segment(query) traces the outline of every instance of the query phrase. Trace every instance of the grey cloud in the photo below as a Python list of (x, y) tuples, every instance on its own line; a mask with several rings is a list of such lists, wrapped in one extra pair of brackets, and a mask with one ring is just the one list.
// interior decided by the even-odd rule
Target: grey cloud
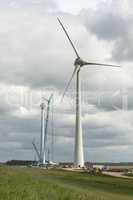
[(42, 13), (50, 11), (50, 12), (58, 9), (58, 5), (56, 1), (54, 0), (42, 0), (38, 1), (32, 0), (13, 0), (15, 1), (9, 0), (5, 0), (7, 1), (0, 1), (1, 8), (8, 9), (10, 11), (12, 11), (20, 9), (24, 11), (29, 10), (29, 11), (42, 12)]
[[(73, 70), (74, 53), (64, 35), (58, 23), (56, 18), (57, 14), (61, 15), (62, 13), (50, 14), (43, 14), (45, 15), (33, 14), (24, 15), (23, 11), (19, 12), (21, 13), (15, 12), (11, 14), (10, 11), (7, 16), (5, 13), (1, 13), (0, 18), (2, 19), (1, 26), (2, 28), (0, 32), (0, 50), (1, 56), (0, 63), (1, 67), (0, 72), (0, 78), (2, 82), (9, 84), (13, 84), (32, 87), (32, 88), (55, 87), (60, 89), (64, 88)], [(84, 27), (80, 22), (77, 17), (67, 14), (62, 14), (62, 16), (65, 22), (71, 21), (71, 26), (68, 26), (68, 29), (72, 36), (73, 42), (77, 41), (79, 49), (87, 48), (86, 41), (88, 34)], [(93, 90), (98, 87), (97, 81), (95, 84), (96, 74), (98, 77), (95, 67), (90, 74), (89, 71), (90, 80), (86, 80), (90, 83), (88, 88)]]
[[(27, 7), (25, 14), (24, 9), (19, 9), (20, 13), (16, 12), (12, 13), (8, 12), (4, 12), (0, 14), (1, 21), (0, 42), (0, 51), (1, 55), (0, 62), (0, 76), (1, 82), (6, 83), (9, 87), (12, 84), (17, 85), (28, 86), (32, 88), (39, 89), (57, 88), (62, 89), (66, 84), (69, 77), (73, 70), (73, 66), (74, 54), (56, 20), (56, 15), (61, 14), (65, 22), (72, 25), (67, 27), (75, 41), (79, 41), (77, 45), (82, 52), (92, 52), (85, 49), (88, 33), (84, 30), (84, 26), (80, 23), (78, 18), (71, 15), (62, 13), (50, 14), (43, 13), (43, 15), (38, 14), (38, 12), (30, 14), (27, 11), (31, 4), (24, 1), (24, 3), (20, 3), (21, 8)], [(110, 160), (114, 158), (122, 161), (127, 153), (127, 159), (132, 160), (131, 152), (133, 124), (132, 105), (132, 95), (130, 95), (129, 105), (131, 110), (127, 112), (118, 110), (112, 106), (112, 99), (110, 95), (113, 95), (113, 103), (115, 106), (121, 109), (122, 104), (121, 99), (121, 95), (114, 96), (114, 93), (122, 87), (122, 81), (123, 75), (114, 71), (109, 71), (103, 70), (100, 72), (95, 70), (85, 72), (81, 75), (83, 79), (87, 81), (88, 86), (85, 88), (85, 92), (89, 91), (87, 98), (87, 104), (83, 105), (83, 117), (85, 154), (86, 160), (90, 160), (94, 159), (98, 161), (100, 159)], [(20, 106), (6, 105), (6, 101), (0, 103), (0, 135), (1, 147), (0, 158), (13, 159), (22, 157), (24, 159), (31, 159), (34, 155), (31, 143), (32, 139), (36, 139), (37, 144), (39, 145), (40, 135), (40, 112), (39, 107), (35, 116), (29, 115), (30, 116), (15, 115)], [(98, 15), (93, 13), (91, 21), (85, 21), (88, 29), (91, 34), (96, 34), (99, 40), (106, 40), (110, 42), (115, 42), (116, 48), (116, 52), (114, 52), (113, 57), (118, 56), (114, 59), (120, 60), (118, 55), (119, 49), (124, 47), (125, 35), (127, 36), (127, 48), (131, 47), (128, 32), (131, 31), (129, 24), (132, 20), (128, 22), (126, 18), (119, 16), (115, 18), (111, 13), (102, 13)], [(73, 160), (74, 134), (74, 102), (67, 106), (64, 102), (55, 109), (54, 147), (55, 160), (61, 161), (68, 161)], [(98, 105), (98, 91), (104, 93)], [(127, 30), (122, 29), (123, 24), (126, 26)], [(130, 55), (128, 51), (123, 59)], [(68, 95), (71, 101), (71, 95), (68, 90)], [(111, 90), (111, 94), (105, 92)], [(129, 80), (128, 86), (132, 84)], [(102, 112), (102, 117), (98, 114)], [(51, 134), (51, 129), (48, 133)], [(130, 69), (131, 78), (132, 73)], [(122, 149), (126, 147), (128, 149)], [(52, 4), (50, 5), (52, 9)], [(86, 115), (88, 116), (86, 120)], [(123, 156), (119, 154), (124, 154)]]
[[(112, 55), (113, 59), (117, 60), (121, 62), (122, 61), (127, 61), (132, 62), (133, 60), (132, 53), (133, 55), (133, 50), (132, 41), (133, 39), (132, 32), (127, 32), (129, 33), (125, 35), (121, 38), (115, 43), (113, 51), (112, 50)], [(130, 25), (132, 28), (133, 22)]]
[[(118, 12), (117, 9), (114, 11), (115, 7), (115, 3), (111, 1), (111, 3), (105, 2), (104, 5), (104, 10), (103, 7), (103, 3), (99, 5), (95, 11), (89, 10), (83, 10), (80, 14), (80, 16), (83, 20), (88, 31), (91, 32), (96, 35), (99, 40), (106, 40), (111, 47), (113, 41), (112, 59), (119, 62), (126, 61), (132, 61), (132, 53), (133, 49), (132, 42), (133, 37), (132, 36), (132, 31), (133, 33), (132, 26), (133, 24), (132, 15), (126, 15), (122, 13), (124, 12), (119, 12), (119, 9), (121, 9), (121, 5), (125, 6), (124, 5), (124, 1), (120, 2), (119, 0), (117, 3)], [(132, 9), (132, 2), (129, 0), (126, 2), (129, 6), (128, 8), (130, 13), (130, 9)]]
[[(40, 88), (49, 86), (50, 87), (56, 86), (60, 88), (64, 83), (64, 79), (67, 83), (66, 75), (73, 70), (73, 61), (68, 59), (71, 53), (69, 51), (69, 47), (64, 49), (62, 43), (64, 41), (63, 35), (61, 31), (57, 22), (56, 15), (42, 15), (44, 16), (36, 15), (31, 15), (23, 16), (23, 12), (18, 13), (14, 12), (13, 14), (9, 13), (9, 16), (5, 14), (1, 13), (0, 18), (4, 18), (1, 25), (3, 27), (0, 33), (1, 38), (0, 43), (0, 47), (1, 57), (0, 61), (1, 67), (0, 72), (1, 70), (0, 76), (1, 82), (5, 82), (9, 84), (14, 84)], [(68, 72), (68, 66), (70, 66)]]
[[(89, 153), (89, 150), (94, 151), (100, 148), (105, 149), (119, 147), (120, 149), (126, 146), (130, 147), (132, 144), (132, 130), (133, 132), (132, 124), (132, 120), (129, 128), (126, 124), (131, 118), (132, 114), (125, 116), (124, 114), (125, 123), (124, 125), (120, 119), (120, 114), (118, 115), (116, 110), (116, 113), (111, 115), (108, 119), (104, 113), (102, 118), (96, 114), (94, 116), (88, 115), (87, 120), (83, 117), (84, 127), (84, 140), (85, 152), (86, 152), (85, 156), (88, 157)], [(1, 125), (0, 124), (1, 130), (0, 139), (3, 144), (5, 144), (7, 151), (11, 148), (12, 150), (10, 155), (8, 152), (8, 157), (11, 156), (10, 158), (17, 158), (14, 153), (15, 152), (18, 154), (24, 151), (28, 153), (27, 156), (29, 155), (29, 158), (33, 157), (34, 153), (31, 143), (32, 139), (36, 138), (36, 142), (39, 146), (40, 136), (40, 124), (39, 115), (32, 117), (25, 118), (19, 117), (6, 117)], [(60, 161), (66, 161), (73, 160), (74, 135), (74, 125), (68, 117), (66, 119), (66, 115), (58, 114), (59, 119), (62, 119), (62, 123), (58, 120), (55, 121), (54, 132), (54, 148), (55, 160)], [(1, 152), (5, 149), (2, 145), (1, 147)], [(49, 143), (51, 139), (51, 136), (49, 136)], [(117, 115), (119, 116), (119, 121), (117, 116)], [(4, 129), (6, 125), (6, 130)], [(51, 132), (48, 133), (51, 134)], [(22, 157), (25, 158), (25, 156)], [(106, 152), (105, 155), (106, 157)]]
[(130, 162), (131, 158), (132, 147), (126, 148), (128, 147), (119, 146), (118, 147), (108, 148), (109, 149), (102, 147), (104, 148), (89, 148), (85, 149), (85, 159), (88, 160), (95, 162), (95, 161), (100, 162), (119, 162), (123, 161), (126, 162)]
[[(123, 17), (113, 15), (112, 13), (104, 12), (106, 13), (101, 13), (99, 14), (98, 10), (94, 13), (92, 14), (94, 15), (89, 15), (89, 10), (87, 10), (85, 15), (84, 17), (86, 21), (85, 20), (85, 24), (89, 31), (96, 34), (96, 35), (99, 39), (108, 40), (106, 41), (114, 40), (118, 39), (126, 33), (127, 30), (128, 32), (130, 27), (129, 25), (129, 21), (124, 19), (123, 18)], [(82, 12), (81, 15), (82, 17)]]

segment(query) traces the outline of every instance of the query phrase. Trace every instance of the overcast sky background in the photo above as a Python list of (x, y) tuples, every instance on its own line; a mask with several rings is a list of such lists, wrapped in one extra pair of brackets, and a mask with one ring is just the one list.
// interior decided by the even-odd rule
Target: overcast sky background
[[(13, 0), (8, 0), (4, 1), (0, 0), (0, 101), (0, 161), (4, 161), (14, 159), (34, 159), (35, 154), (31, 144), (34, 138), (39, 147), (40, 139), (40, 105), (42, 96), (49, 97), (50, 93), (54, 93), (54, 161), (73, 161), (75, 111), (74, 100), (75, 82), (73, 81), (67, 95), (62, 103), (60, 103), (60, 98), (73, 70), (73, 66), (75, 55), (62, 30), (57, 21), (57, 15), (63, 21), (70, 35), (82, 58), (94, 61), (121, 65), (123, 69), (115, 69), (104, 67), (86, 67), (81, 71), (82, 87), (82, 99), (84, 144), (85, 160), (101, 162), (106, 161), (118, 162), (127, 161), (133, 161), (133, 78), (133, 15), (132, 17), (133, 3), (131, 0), (93, 0), (70, 0), (65, 1), (61, 0)], [(49, 129), (49, 139), (48, 144), (51, 145), (51, 123)]]

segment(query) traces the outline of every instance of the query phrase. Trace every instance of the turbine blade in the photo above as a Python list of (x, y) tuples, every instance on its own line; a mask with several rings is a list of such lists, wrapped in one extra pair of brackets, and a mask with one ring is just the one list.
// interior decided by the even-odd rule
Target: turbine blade
[(85, 65), (93, 65), (104, 66), (115, 67), (119, 67), (121, 66), (107, 64), (97, 63), (85, 62), (84, 66)]
[(66, 30), (64, 26), (60, 20), (61, 19), (57, 18), (58, 21), (65, 33), (72, 47), (75, 52), (76, 55), (79, 59), (79, 55), (71, 39), (70, 40), (70, 36), (69, 36), (67, 31)]
[(48, 103), (48, 98), (47, 100), (44, 96), (42, 99), (43, 101), (47, 101)]
[(75, 66), (75, 68), (69, 81), (66, 87), (62, 96), (61, 101), (62, 102), (67, 91), (71, 83), (71, 81), (72, 81), (77, 70), (77, 66)]

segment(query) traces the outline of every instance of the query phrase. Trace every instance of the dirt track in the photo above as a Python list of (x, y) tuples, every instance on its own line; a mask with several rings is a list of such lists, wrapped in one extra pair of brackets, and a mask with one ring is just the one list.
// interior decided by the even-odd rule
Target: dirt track
[(129, 177), (122, 174), (124, 173), (116, 172), (103, 172), (103, 174), (115, 177), (129, 179), (133, 179), (133, 177)]

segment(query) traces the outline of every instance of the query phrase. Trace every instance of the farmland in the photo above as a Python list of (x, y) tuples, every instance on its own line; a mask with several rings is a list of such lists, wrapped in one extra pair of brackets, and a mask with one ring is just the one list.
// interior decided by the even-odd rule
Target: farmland
[(14, 167), (0, 167), (0, 199), (3, 200), (54, 200), (112, 200), (132, 200), (133, 194), (133, 180), (111, 177), (104, 175), (98, 175), (90, 174), (86, 172), (74, 172), (64, 171), (60, 169), (48, 169), (50, 170), (35, 168), (30, 168), (24, 167), (26, 168)]

